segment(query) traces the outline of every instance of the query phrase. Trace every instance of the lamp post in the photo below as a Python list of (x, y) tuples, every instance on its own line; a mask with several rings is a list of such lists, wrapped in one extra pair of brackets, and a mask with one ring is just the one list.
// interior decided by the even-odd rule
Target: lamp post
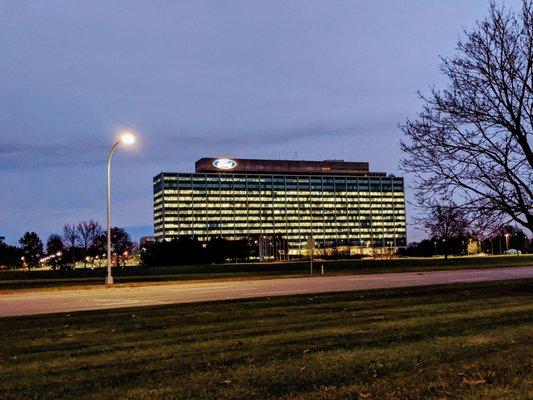
[(504, 237), (505, 235), (506, 246), (506, 250), (509, 250), (509, 238), (510, 234), (509, 233), (505, 233)]
[(111, 269), (111, 163), (112, 157), (115, 151), (119, 145), (123, 143), (129, 145), (133, 144), (135, 141), (135, 136), (130, 133), (124, 133), (120, 138), (112, 147), (109, 153), (107, 161), (107, 275), (105, 281), (106, 285), (113, 285), (113, 279)]

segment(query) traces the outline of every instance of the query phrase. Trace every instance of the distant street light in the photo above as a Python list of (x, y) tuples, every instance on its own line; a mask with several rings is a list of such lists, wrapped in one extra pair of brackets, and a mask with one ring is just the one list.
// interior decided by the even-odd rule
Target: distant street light
[(505, 233), (506, 246), (506, 250), (509, 250), (509, 238), (510, 234), (509, 233)]
[(113, 284), (113, 279), (111, 269), (111, 163), (112, 157), (116, 149), (121, 143), (129, 145), (133, 144), (135, 141), (135, 136), (129, 132), (124, 132), (120, 138), (112, 147), (109, 153), (107, 161), (107, 276), (105, 280), (105, 284), (109, 285)]

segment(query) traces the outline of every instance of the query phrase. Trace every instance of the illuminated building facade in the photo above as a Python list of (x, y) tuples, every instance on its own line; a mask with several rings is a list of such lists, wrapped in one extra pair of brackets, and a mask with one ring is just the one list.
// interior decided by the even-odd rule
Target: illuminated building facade
[(368, 163), (337, 160), (315, 161), (291, 161), (202, 158), (196, 162), (195, 173), (171, 173), (163, 172), (154, 177), (154, 225), (155, 235), (158, 240), (167, 240), (183, 235), (195, 236), (202, 242), (218, 236), (228, 239), (244, 239), (280, 237), (287, 242), (287, 248), (280, 254), (287, 257), (300, 254), (307, 254), (308, 240), (313, 237), (315, 244), (315, 254), (341, 251), (353, 254), (384, 254), (391, 253), (406, 245), (406, 222), (403, 178), (376, 172), (370, 172)]

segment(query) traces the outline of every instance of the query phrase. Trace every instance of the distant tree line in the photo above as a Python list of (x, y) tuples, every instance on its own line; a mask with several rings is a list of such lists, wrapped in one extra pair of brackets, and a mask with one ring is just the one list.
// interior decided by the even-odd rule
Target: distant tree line
[(506, 249), (515, 249), (525, 253), (533, 253), (532, 242), (522, 230), (514, 226), (504, 226), (500, 231), (488, 237), (480, 238), (471, 231), (463, 233), (451, 235), (446, 238), (435, 236), (416, 242), (411, 243), (404, 249), (400, 249), (399, 253), (403, 256), (416, 257), (429, 257), (437, 255), (441, 255), (445, 256), (450, 255), (456, 256), (480, 253), (500, 255), (505, 253)]
[(181, 236), (177, 238), (169, 241), (161, 241), (149, 244), (140, 249), (141, 259), (142, 265), (147, 267), (156, 266), (188, 265), (195, 264), (234, 262), (240, 262), (248, 260), (252, 255), (256, 255), (257, 251), (252, 240), (230, 240), (219, 237), (214, 237), (205, 243), (201, 243), (197, 238), (189, 236)]
[[(30, 270), (38, 266), (42, 259), (46, 259), (46, 263), (54, 269), (66, 269), (73, 268), (78, 262), (82, 262), (85, 268), (89, 265), (93, 267), (96, 260), (105, 258), (107, 249), (107, 234), (96, 220), (90, 220), (72, 224), (65, 224), (62, 231), (62, 235), (54, 233), (49, 236), (46, 242), (46, 248), (36, 232), (26, 232), (19, 240), (19, 247), (6, 244), (4, 237), (0, 237), (0, 266), (5, 266), (13, 268), (26, 267)], [(114, 266), (124, 265), (125, 261), (134, 250), (134, 244), (124, 228), (115, 227), (111, 228), (111, 240)]]
[(18, 267), (22, 263), (21, 259), (23, 253), (21, 248), (7, 244), (4, 236), (0, 236), (0, 266)]
[[(105, 258), (107, 250), (107, 232), (101, 227), (97, 221), (90, 220), (80, 222), (76, 225), (66, 224), (63, 228), (63, 238), (69, 261), (73, 265), (81, 260), (86, 268), (89, 261), (93, 267), (95, 259)], [(118, 266), (122, 264), (132, 252), (134, 248), (134, 244), (129, 235), (124, 228), (111, 227), (111, 241), (114, 264)]]
[[(398, 250), (399, 255), (421, 257), (475, 254), (482, 252), (490, 254), (502, 254), (508, 249), (515, 249), (527, 253), (532, 252), (531, 242), (523, 231), (511, 225), (495, 228), (488, 233), (469, 221), (465, 212), (453, 203), (449, 202), (428, 208), (417, 219), (418, 224), (426, 230), (428, 238)], [(45, 263), (54, 269), (69, 269), (81, 262), (86, 267), (102, 266), (106, 257), (107, 243), (106, 233), (96, 221), (91, 220), (63, 226), (62, 234), (51, 234), (46, 241), (46, 247), (35, 232), (27, 232), (19, 239), (19, 246), (12, 246), (5, 243), (5, 238), (0, 236), (0, 267), (25, 267), (29, 269), (36, 267), (45, 258)], [(265, 236), (256, 235), (247, 239), (231, 240), (216, 236), (204, 243), (192, 236), (182, 236), (170, 241), (160, 241), (144, 245), (140, 250), (141, 264), (146, 267), (233, 262), (240, 262), (250, 260), (274, 260), (285, 259), (288, 252), (288, 243), (281, 235)], [(136, 247), (127, 232), (122, 228), (115, 227), (110, 231), (114, 266), (123, 266)], [(332, 251), (321, 255), (322, 258), (350, 258), (349, 249), (333, 246)]]

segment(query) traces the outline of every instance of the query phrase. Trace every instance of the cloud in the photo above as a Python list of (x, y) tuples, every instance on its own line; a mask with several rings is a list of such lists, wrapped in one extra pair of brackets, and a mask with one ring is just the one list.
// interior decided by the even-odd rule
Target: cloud
[(23, 145), (14, 143), (0, 143), (0, 159), (5, 158), (16, 157), (24, 154), (28, 151)]
[(102, 161), (105, 156), (105, 146), (102, 144), (89, 143), (84, 141), (80, 143), (68, 142), (28, 143), (22, 141), (17, 143), (13, 142), (0, 142), (0, 167), (7, 170), (25, 170), (40, 167), (50, 167), (63, 166), (67, 167), (73, 165), (94, 164)]
[(233, 131), (223, 130), (215, 130), (199, 133), (195, 135), (163, 132), (150, 139), (150, 147), (171, 144), (178, 144), (183, 148), (202, 148), (207, 145), (228, 147), (235, 146), (278, 146), (296, 142), (308, 143), (312, 140), (321, 140), (360, 137), (370, 134), (375, 135), (386, 133), (396, 129), (397, 120), (393, 118), (382, 118), (378, 120), (359, 124), (349, 124), (341, 125), (333, 123), (319, 123), (312, 125), (300, 126), (296, 128), (283, 127), (267, 130), (259, 128)]
[[(202, 154), (205, 148), (219, 147), (224, 148), (251, 146), (269, 146), (273, 147), (290, 143), (333, 138), (363, 135), (371, 129), (375, 131), (375, 127), (361, 125), (357, 126), (336, 126), (332, 124), (323, 123), (309, 126), (287, 129), (280, 127), (268, 130), (251, 128), (247, 130), (231, 131), (227, 129), (220, 130), (213, 128), (200, 132), (196, 135), (188, 133), (182, 135), (179, 128), (173, 130), (166, 128), (168, 132), (151, 134), (145, 137), (140, 133), (140, 143), (135, 150), (135, 161), (153, 160), (155, 156), (175, 157), (176, 151)], [(65, 167), (77, 165), (92, 165), (104, 162), (111, 143), (82, 140), (71, 141), (28, 142), (24, 140), (17, 142), (0, 142), (0, 167), (9, 170), (25, 170), (38, 167)]]

